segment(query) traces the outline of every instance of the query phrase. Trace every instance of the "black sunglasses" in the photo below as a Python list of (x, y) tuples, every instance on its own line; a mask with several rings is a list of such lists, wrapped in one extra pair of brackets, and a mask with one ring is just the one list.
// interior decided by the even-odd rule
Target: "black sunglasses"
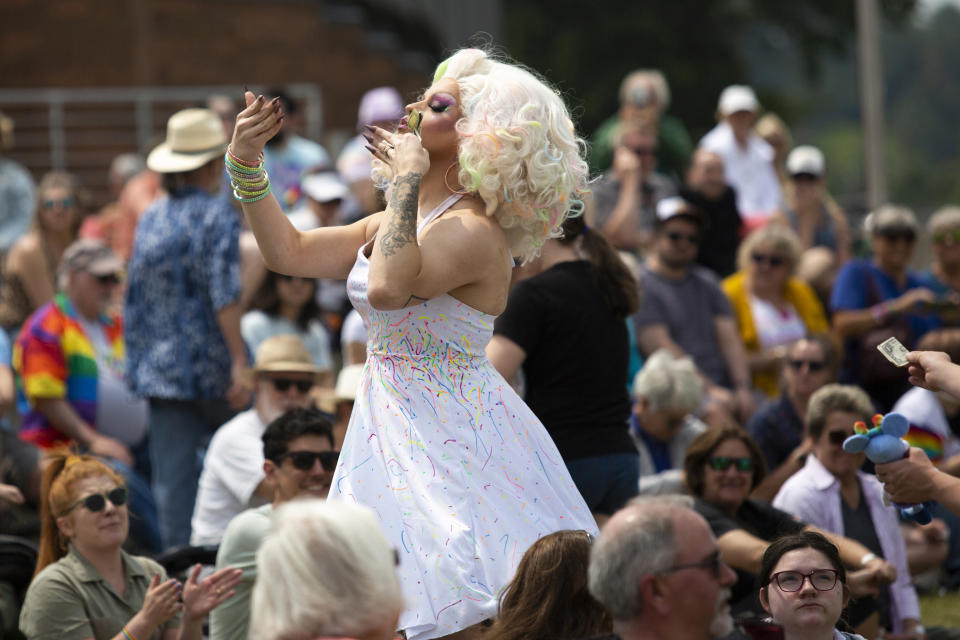
[(308, 393), (313, 386), (313, 381), (309, 380), (282, 378), (270, 378), (270, 380), (276, 390), (282, 393), (287, 392), (294, 385), (300, 393)]
[(890, 242), (894, 242), (899, 240), (908, 243), (912, 243), (916, 240), (916, 236), (915, 232), (908, 230), (899, 230), (894, 229), (890, 230), (881, 230), (876, 233)]
[(759, 253), (751, 253), (751, 260), (758, 265), (766, 264), (773, 268), (781, 267), (785, 262), (784, 258), (774, 255), (770, 255)]
[(94, 276), (102, 286), (119, 284), (120, 280), (118, 276), (114, 274), (104, 275)]
[(82, 504), (88, 511), (96, 513), (105, 509), (107, 499), (116, 507), (125, 506), (128, 496), (128, 489), (124, 486), (120, 486), (106, 493), (97, 493), (88, 495), (72, 504), (69, 508), (64, 511), (64, 515)]
[(824, 369), (825, 365), (824, 361), (792, 359), (789, 362), (789, 366), (796, 371), (800, 371), (805, 366), (813, 373), (819, 372)]
[(835, 445), (841, 446), (848, 437), (854, 435), (854, 433), (843, 430), (833, 430), (826, 433), (827, 434), (829, 442)]
[(664, 234), (667, 239), (674, 243), (679, 243), (681, 240), (693, 245), (699, 245), (699, 235), (695, 234), (688, 234), (677, 232), (669, 232)]
[(322, 467), (326, 472), (331, 472), (335, 471), (339, 455), (339, 451), (325, 451), (321, 452), (305, 451), (294, 451), (283, 454), (276, 459), (276, 463), (281, 463), (285, 458), (290, 458), (294, 467), (299, 470), (304, 471), (309, 471), (314, 467), (316, 460), (319, 459)]
[(708, 465), (715, 471), (727, 471), (732, 465), (739, 471), (744, 472), (752, 471), (754, 464), (752, 458), (730, 458), (722, 457), (712, 457), (707, 460)]

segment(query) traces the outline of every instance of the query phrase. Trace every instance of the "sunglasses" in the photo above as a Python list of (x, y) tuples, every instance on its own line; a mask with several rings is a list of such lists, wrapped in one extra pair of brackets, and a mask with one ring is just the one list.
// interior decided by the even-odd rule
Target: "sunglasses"
[(795, 371), (800, 371), (805, 365), (811, 373), (816, 373), (822, 371), (825, 367), (825, 363), (822, 361), (796, 359), (791, 359), (789, 362), (789, 366)]
[(878, 231), (876, 234), (890, 242), (894, 242), (901, 241), (907, 243), (915, 243), (916, 235), (913, 231), (891, 230), (886, 231)]
[(782, 266), (785, 262), (784, 258), (774, 255), (770, 255), (758, 253), (752, 253), (750, 257), (753, 262), (758, 265), (768, 264), (772, 268), (776, 268)]
[(287, 392), (294, 385), (300, 393), (308, 393), (313, 386), (313, 381), (300, 379), (278, 378), (270, 378), (269, 380), (277, 391), (283, 393)]
[(59, 199), (47, 199), (42, 202), (44, 209), (52, 209), (56, 207), (69, 208), (75, 204), (75, 199), (72, 197), (66, 197)]
[(753, 470), (754, 464), (752, 458), (740, 458), (718, 457), (712, 457), (707, 460), (707, 464), (715, 471), (727, 471), (731, 466), (735, 466), (736, 470), (742, 472), (749, 472)]
[(278, 280), (289, 281), (296, 281), (298, 280), (308, 282), (310, 282), (314, 279), (304, 277), (296, 276), (285, 274), (277, 274)]
[(294, 467), (299, 470), (304, 471), (310, 471), (314, 466), (318, 458), (324, 471), (331, 472), (335, 471), (339, 455), (339, 451), (325, 451), (321, 452), (305, 451), (294, 451), (283, 454), (276, 459), (277, 464), (281, 463), (285, 458), (290, 458)]
[(716, 550), (702, 561), (691, 563), (676, 565), (662, 572), (665, 573), (670, 573), (681, 570), (687, 569), (698, 568), (705, 569), (711, 572), (714, 578), (719, 579), (723, 564), (722, 557), (719, 550)]
[(686, 234), (678, 232), (668, 232), (663, 235), (672, 243), (679, 243), (680, 241), (684, 241), (692, 245), (699, 245), (699, 235), (695, 234)]
[(829, 442), (840, 447), (848, 437), (854, 435), (854, 433), (843, 430), (834, 430), (827, 432), (827, 435)]
[(818, 591), (828, 591), (834, 588), (838, 580), (838, 571), (831, 569), (818, 569), (806, 574), (796, 571), (787, 571), (779, 572), (773, 575), (771, 581), (776, 583), (782, 592), (796, 592), (802, 589), (804, 581), (809, 579), (811, 585)]
[(99, 283), (100, 284), (105, 286), (110, 285), (115, 285), (119, 284), (120, 280), (118, 276), (114, 274), (107, 275), (94, 276)]
[(118, 507), (125, 505), (128, 497), (128, 491), (126, 487), (122, 486), (103, 494), (99, 493), (89, 495), (73, 503), (64, 513), (64, 515), (82, 504), (88, 511), (96, 513), (105, 509), (107, 499), (115, 506)]
[(933, 234), (932, 238), (934, 243), (943, 243), (949, 239), (955, 244), (960, 242), (960, 229), (947, 232), (938, 232)]
[(630, 147), (626, 147), (632, 152), (639, 157), (655, 156), (657, 152), (657, 147), (638, 147), (634, 148)]

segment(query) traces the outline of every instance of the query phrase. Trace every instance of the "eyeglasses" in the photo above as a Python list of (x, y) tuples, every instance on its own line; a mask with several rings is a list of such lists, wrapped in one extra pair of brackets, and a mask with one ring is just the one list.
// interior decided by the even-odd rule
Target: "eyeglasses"
[(707, 460), (707, 464), (715, 471), (727, 471), (731, 466), (735, 466), (736, 470), (742, 472), (749, 472), (753, 470), (754, 464), (752, 458), (740, 458), (718, 457), (712, 457)]
[(817, 181), (821, 178), (819, 175), (811, 173), (804, 173), (802, 172), (791, 175), (791, 179), (797, 182), (812, 182)]
[(780, 256), (757, 253), (752, 253), (750, 257), (753, 262), (758, 265), (768, 264), (772, 268), (776, 268), (782, 266), (786, 261)]
[(294, 467), (299, 470), (304, 471), (310, 471), (314, 466), (317, 460), (319, 460), (323, 469), (328, 472), (335, 471), (339, 455), (339, 451), (325, 451), (321, 452), (307, 451), (294, 451), (283, 454), (276, 458), (276, 463), (281, 463), (285, 458), (290, 458)]
[(110, 285), (110, 286), (119, 284), (120, 280), (118, 276), (114, 274), (104, 275), (94, 276), (101, 285), (106, 286)]
[(833, 430), (826, 433), (830, 443), (840, 446), (844, 443), (845, 440), (854, 434), (854, 432), (850, 432), (843, 430)]
[(128, 496), (128, 491), (126, 487), (120, 486), (108, 492), (91, 494), (77, 501), (64, 511), (64, 515), (82, 504), (88, 511), (96, 513), (105, 509), (107, 499), (116, 507), (125, 506)]
[(678, 243), (682, 240), (692, 245), (699, 245), (699, 235), (695, 234), (686, 234), (678, 232), (668, 232), (663, 235), (672, 243)]
[(75, 199), (72, 197), (66, 197), (58, 199), (47, 199), (42, 202), (44, 209), (52, 209), (56, 207), (69, 208), (75, 204)]
[(785, 571), (774, 574), (770, 582), (776, 582), (781, 591), (786, 592), (796, 592), (801, 590), (806, 579), (809, 579), (811, 585), (818, 591), (828, 591), (834, 588), (838, 579), (838, 571), (831, 569), (818, 569), (806, 574), (796, 571)]
[(825, 362), (813, 360), (791, 359), (789, 362), (789, 366), (795, 371), (800, 371), (805, 365), (809, 370), (810, 372), (815, 373), (819, 372), (825, 368)]
[(716, 550), (703, 560), (698, 562), (676, 565), (660, 573), (672, 573), (681, 570), (697, 568), (709, 570), (715, 579), (719, 579), (723, 564), (722, 557), (719, 550)]
[(934, 243), (943, 243), (949, 239), (953, 244), (960, 243), (960, 228), (955, 230), (946, 232), (938, 232), (933, 234), (932, 238)]
[(277, 392), (286, 393), (293, 385), (301, 393), (308, 393), (313, 386), (313, 380), (281, 378), (271, 378), (269, 379)]

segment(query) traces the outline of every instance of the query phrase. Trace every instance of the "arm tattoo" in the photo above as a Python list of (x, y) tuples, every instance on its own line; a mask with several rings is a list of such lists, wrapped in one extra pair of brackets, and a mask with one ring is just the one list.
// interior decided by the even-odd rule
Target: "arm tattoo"
[(398, 176), (394, 183), (390, 204), (393, 214), (390, 224), (381, 237), (380, 247), (381, 255), (387, 258), (393, 255), (409, 244), (416, 242), (416, 225), (419, 189), (422, 173), (411, 173)]
[(424, 298), (411, 294), (406, 302), (402, 306), (401, 308), (405, 308), (409, 306), (414, 304), (418, 304), (421, 302), (425, 302), (429, 299)]

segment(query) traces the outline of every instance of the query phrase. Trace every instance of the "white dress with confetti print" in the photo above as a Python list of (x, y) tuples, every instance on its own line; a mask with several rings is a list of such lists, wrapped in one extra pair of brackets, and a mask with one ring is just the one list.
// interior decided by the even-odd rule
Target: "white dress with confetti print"
[[(330, 494), (331, 500), (351, 500), (373, 508), (400, 557), (399, 571), (406, 607), (398, 623), (410, 640), (424, 640), (444, 636), (496, 615), (497, 596), (512, 576), (525, 550), (542, 535), (564, 529), (582, 529), (597, 533), (593, 519), (545, 428), (484, 355), (495, 318), (446, 295), (401, 310), (379, 311), (370, 307), (367, 296), (368, 262), (362, 247), (348, 279), (349, 298), (362, 316), (368, 332), (368, 356)], [(421, 228), (457, 201), (451, 198), (428, 216)]]

